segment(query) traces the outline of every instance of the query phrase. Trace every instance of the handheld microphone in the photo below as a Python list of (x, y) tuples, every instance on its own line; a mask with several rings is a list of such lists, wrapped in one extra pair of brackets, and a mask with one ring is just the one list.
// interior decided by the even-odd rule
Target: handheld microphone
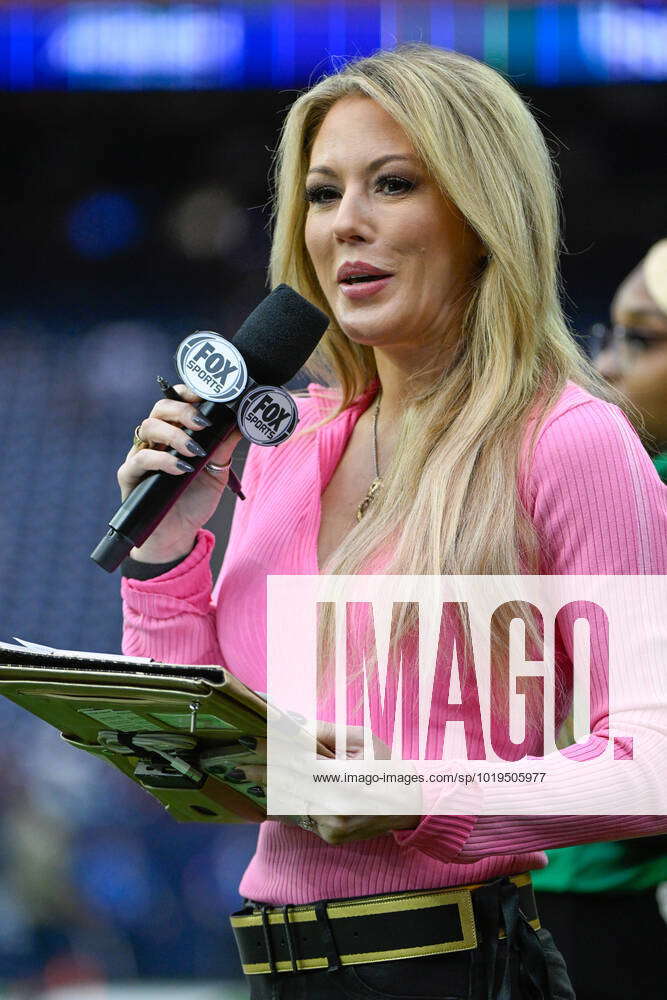
[[(255, 309), (245, 321), (231, 342), (208, 331), (196, 333), (184, 340), (177, 350), (177, 362), (183, 381), (204, 400), (197, 408), (212, 424), (196, 432), (187, 431), (205, 450), (207, 456), (187, 458), (195, 471), (177, 477), (163, 471), (151, 472), (138, 484), (121, 505), (109, 523), (109, 529), (91, 554), (91, 559), (108, 572), (113, 572), (134, 547), (143, 544), (207, 462), (209, 453), (238, 426), (249, 440), (262, 445), (276, 445), (290, 435), (297, 421), (296, 408), (285, 390), (276, 388), (295, 376), (314, 350), (328, 326), (329, 317), (285, 284), (276, 287)], [(282, 402), (292, 405), (293, 412), (280, 406)], [(277, 429), (281, 419), (287, 419), (287, 425)]]

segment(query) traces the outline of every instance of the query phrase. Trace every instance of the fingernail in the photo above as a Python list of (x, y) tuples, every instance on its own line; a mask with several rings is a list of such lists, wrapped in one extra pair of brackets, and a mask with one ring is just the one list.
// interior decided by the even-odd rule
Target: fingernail
[(200, 415), (193, 416), (193, 422), (199, 426), (204, 427), (210, 427), (213, 423), (205, 417)]
[(179, 458), (176, 463), (178, 469), (185, 472), (195, 472), (194, 467), (187, 462)]
[(242, 491), (242, 485), (238, 478), (231, 467), (228, 476), (228, 482), (227, 484), (230, 490), (238, 496), (241, 500), (245, 500), (246, 498)]
[(247, 791), (251, 794), (258, 796), (265, 797), (265, 792), (263, 788), (259, 786), (251, 786)]
[(186, 444), (187, 449), (192, 453), (200, 457), (204, 457), (208, 454), (199, 444), (191, 439), (190, 438)]
[(238, 737), (237, 741), (250, 750), (255, 752), (257, 745), (257, 739), (253, 737), (249, 736), (242, 736)]
[(245, 772), (239, 768), (233, 768), (228, 772), (225, 779), (233, 783), (240, 782), (247, 780)]

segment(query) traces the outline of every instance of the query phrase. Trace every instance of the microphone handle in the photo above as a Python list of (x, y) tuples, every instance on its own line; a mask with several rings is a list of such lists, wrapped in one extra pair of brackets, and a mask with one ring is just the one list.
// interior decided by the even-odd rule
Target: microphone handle
[[(207, 451), (206, 457), (188, 456), (187, 460), (194, 468), (193, 472), (178, 476), (162, 471), (150, 472), (132, 491), (121, 505), (109, 523), (109, 529), (91, 554), (91, 559), (108, 572), (114, 572), (134, 547), (143, 544), (207, 462), (210, 454), (237, 426), (236, 408), (240, 399), (225, 404), (205, 401), (198, 407), (200, 413), (212, 421), (212, 426), (193, 432), (186, 432)], [(171, 447), (168, 452), (181, 458), (181, 454)]]

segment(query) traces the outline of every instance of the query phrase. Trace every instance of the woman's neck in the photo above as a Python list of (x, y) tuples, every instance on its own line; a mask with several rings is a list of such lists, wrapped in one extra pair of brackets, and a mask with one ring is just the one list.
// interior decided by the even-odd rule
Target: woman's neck
[(410, 393), (410, 380), (414, 370), (414, 356), (410, 365), (408, 358), (400, 358), (375, 348), (374, 352), (382, 396), (380, 406), (380, 414), (378, 425), (390, 426), (395, 425), (403, 413)]
[[(446, 344), (441, 343), (435, 354), (433, 345), (427, 344), (374, 348), (375, 361), (382, 393), (381, 408), (381, 417), (392, 424), (400, 418), (416, 384), (429, 378), (429, 369), (432, 376), (446, 368), (455, 352), (455, 345), (453, 341)], [(421, 373), (421, 378), (415, 378), (416, 373)]]

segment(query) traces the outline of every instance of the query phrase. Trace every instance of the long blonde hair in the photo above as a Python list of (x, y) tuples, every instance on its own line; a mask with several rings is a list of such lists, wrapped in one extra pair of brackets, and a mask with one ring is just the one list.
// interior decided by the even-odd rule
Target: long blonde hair
[[(384, 572), (406, 574), (511, 574), (537, 572), (540, 542), (520, 502), (517, 484), (519, 451), (529, 411), (536, 415), (534, 440), (541, 421), (571, 379), (599, 397), (619, 403), (618, 395), (599, 377), (569, 331), (561, 309), (558, 265), (559, 213), (555, 175), (543, 134), (523, 100), (498, 72), (470, 57), (425, 44), (410, 43), (351, 62), (298, 97), (286, 117), (275, 159), (273, 235), (270, 269), (271, 286), (286, 282), (330, 316), (328, 332), (305, 368), (315, 378), (340, 389), (340, 403), (318, 426), (337, 416), (377, 375), (373, 350), (348, 339), (338, 325), (319, 284), (305, 246), (305, 177), (314, 138), (329, 108), (343, 96), (362, 95), (374, 100), (402, 126), (427, 172), (481, 240), (489, 256), (473, 279), (461, 310), (457, 352), (409, 401), (390, 468), (385, 471), (383, 487), (363, 519), (352, 527), (321, 571), (334, 574), (358, 574), (372, 555), (388, 548), (393, 557)], [(414, 609), (408, 605), (394, 640), (415, 627)], [(333, 622), (324, 614), (321, 636), (325, 648), (332, 649)]]

